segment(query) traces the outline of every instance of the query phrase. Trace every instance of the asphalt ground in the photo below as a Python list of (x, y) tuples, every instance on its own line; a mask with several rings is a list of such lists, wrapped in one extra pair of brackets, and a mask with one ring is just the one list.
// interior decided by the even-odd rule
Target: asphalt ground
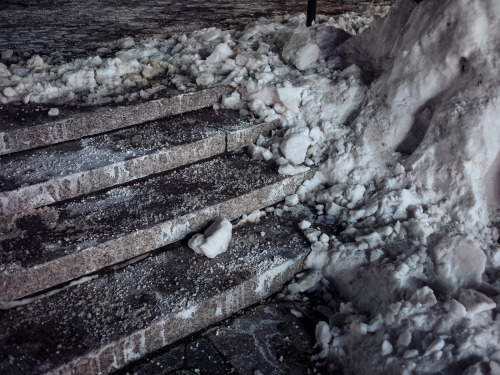
[[(243, 27), (249, 21), (264, 17), (305, 12), (307, 7), (307, 0), (218, 0), (196, 1), (162, 0), (5, 0), (0, 3), (0, 52), (10, 49), (27, 55), (54, 52), (79, 54), (95, 49), (98, 45), (127, 36), (137, 37), (167, 33), (184, 29), (188, 31), (194, 29), (214, 26), (223, 28), (234, 27)], [(387, 0), (360, 1), (356, 0), (319, 0), (317, 14), (334, 15), (358, 9), (371, 3), (390, 4)]]

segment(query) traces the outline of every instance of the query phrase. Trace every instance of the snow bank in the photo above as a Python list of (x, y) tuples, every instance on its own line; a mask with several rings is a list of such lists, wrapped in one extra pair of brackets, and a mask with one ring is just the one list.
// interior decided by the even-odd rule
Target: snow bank
[[(500, 129), (495, 121), (500, 115), (498, 95), (500, 87), (497, 76), (500, 47), (500, 5), (494, 1), (475, 2), (426, 0), (418, 4), (403, 0), (394, 5), (386, 19), (377, 21), (364, 33), (347, 41), (338, 50), (347, 61), (362, 64), (362, 76), (371, 82), (364, 101), (346, 132), (332, 139), (328, 160), (320, 166), (325, 188), (304, 189), (303, 200), (312, 204), (325, 206), (326, 212), (347, 225), (341, 236), (331, 236), (327, 247), (319, 241), (318, 230), (312, 226), (303, 231), (313, 245), (306, 262), (307, 267), (322, 271), (332, 287), (352, 304), (353, 310), (330, 316), (330, 330), (338, 333), (339, 340), (331, 342), (328, 356), (324, 360), (324, 349), (316, 358), (328, 364), (332, 370), (344, 367), (355, 373), (373, 374), (388, 373), (455, 373), (458, 368), (473, 373), (494, 373), (500, 364), (499, 327), (496, 317), (500, 291), (496, 277), (497, 273), (499, 192)], [(327, 287), (322, 292), (329, 296)]]

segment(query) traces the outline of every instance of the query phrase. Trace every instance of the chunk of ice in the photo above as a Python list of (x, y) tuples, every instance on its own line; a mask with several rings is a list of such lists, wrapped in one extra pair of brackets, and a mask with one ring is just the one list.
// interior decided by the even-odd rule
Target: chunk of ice
[(229, 220), (224, 218), (216, 220), (203, 234), (196, 234), (188, 241), (188, 246), (198, 254), (203, 254), (209, 258), (213, 258), (227, 250), (232, 236), (232, 225)]

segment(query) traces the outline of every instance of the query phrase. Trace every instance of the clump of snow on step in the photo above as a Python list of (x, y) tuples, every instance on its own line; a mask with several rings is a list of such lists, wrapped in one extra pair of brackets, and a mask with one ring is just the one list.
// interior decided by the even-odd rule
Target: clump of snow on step
[(52, 108), (48, 111), (48, 115), (51, 116), (55, 116), (59, 115), (59, 109), (57, 108)]
[(232, 236), (232, 225), (230, 221), (224, 218), (225, 219), (219, 219), (212, 223), (203, 234), (200, 233), (193, 236), (188, 242), (188, 246), (198, 254), (206, 255), (209, 258), (213, 258), (227, 250)]

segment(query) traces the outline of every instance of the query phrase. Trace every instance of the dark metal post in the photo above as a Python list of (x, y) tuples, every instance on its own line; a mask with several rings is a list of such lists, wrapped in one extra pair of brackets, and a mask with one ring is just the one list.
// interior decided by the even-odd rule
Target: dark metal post
[(306, 26), (311, 26), (316, 17), (317, 0), (308, 0)]

